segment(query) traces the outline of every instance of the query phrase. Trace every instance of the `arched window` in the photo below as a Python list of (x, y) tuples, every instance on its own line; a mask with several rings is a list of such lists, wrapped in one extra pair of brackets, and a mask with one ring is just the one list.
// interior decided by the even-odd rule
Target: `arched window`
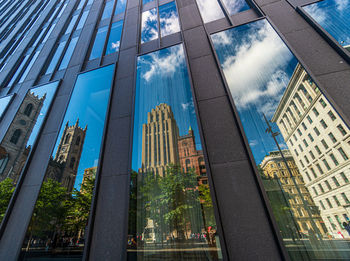
[(31, 103), (27, 105), (24, 111), (24, 114), (28, 116), (29, 117), (33, 109), (33, 103), (32, 105)]
[(75, 158), (73, 157), (72, 156), (69, 167), (72, 168), (74, 167), (75, 162)]
[(20, 129), (16, 129), (12, 136), (10, 140), (11, 143), (17, 144), (18, 141), (21, 135), (21, 131)]
[(186, 167), (186, 171), (187, 173), (190, 169), (190, 160), (188, 159), (187, 158), (185, 162)]
[(81, 139), (79, 135), (76, 140), (76, 145), (79, 145), (80, 143), (80, 141)]
[(67, 134), (65, 138), (65, 144), (69, 143), (70, 138), (70, 134)]

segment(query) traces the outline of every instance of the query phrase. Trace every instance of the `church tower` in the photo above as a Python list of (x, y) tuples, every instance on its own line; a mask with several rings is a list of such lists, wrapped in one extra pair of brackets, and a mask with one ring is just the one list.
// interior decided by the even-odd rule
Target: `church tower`
[(179, 161), (177, 143), (178, 143), (179, 131), (177, 124), (170, 106), (166, 104), (162, 103), (148, 113), (147, 123), (143, 124), (142, 133), (142, 169), (139, 171), (146, 172), (150, 171), (163, 176), (168, 164), (178, 164)]
[(1, 160), (7, 161), (6, 165), (2, 164), (0, 171), (0, 182), (8, 177), (13, 179), (16, 184), (22, 168), (26, 161), (30, 148), (26, 147), (27, 143), (35, 125), (43, 105), (46, 98), (46, 94), (40, 98), (30, 91), (28, 91), (9, 128), (0, 146), (2, 151)]
[(55, 178), (65, 186), (69, 192), (73, 189), (76, 177), (80, 159), (87, 130), (87, 125), (83, 130), (79, 125), (79, 120), (78, 118), (74, 126), (69, 126), (69, 122), (66, 123), (65, 127), (60, 140), (55, 156), (53, 160), (56, 164), (53, 165), (57, 166), (61, 165), (62, 170), (59, 178)]

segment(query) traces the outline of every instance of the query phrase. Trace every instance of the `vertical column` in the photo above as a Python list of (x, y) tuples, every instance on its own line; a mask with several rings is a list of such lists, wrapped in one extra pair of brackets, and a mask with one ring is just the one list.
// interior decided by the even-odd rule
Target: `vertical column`
[(138, 32), (140, 7), (139, 0), (128, 0), (124, 23), (123, 33), (117, 68), (115, 84), (113, 93), (107, 132), (100, 176), (100, 183), (97, 193), (97, 202), (89, 260), (126, 260), (126, 244), (128, 224), (128, 213), (130, 172), (129, 168), (131, 157), (132, 118), (135, 69), (136, 71), (135, 57), (137, 54)]

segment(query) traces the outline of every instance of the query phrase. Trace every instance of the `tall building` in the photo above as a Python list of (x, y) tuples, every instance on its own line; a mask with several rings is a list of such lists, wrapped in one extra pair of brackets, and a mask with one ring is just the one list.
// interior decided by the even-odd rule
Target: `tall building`
[[(0, 260), (62, 259), (107, 260), (350, 260), (350, 54), (350, 2), (345, 0), (122, 0), (0, 0), (0, 228)], [(91, 203), (78, 197), (80, 183), (85, 184), (87, 177), (95, 177)], [(280, 149), (285, 152), (290, 169), (295, 175), (291, 178), (276, 152)], [(139, 180), (154, 172), (157, 179), (146, 189)], [(189, 174), (164, 179), (167, 166), (177, 166), (174, 172)], [(27, 91), (40, 89), (38, 98)], [(49, 178), (58, 182), (47, 182)]]
[(336, 235), (340, 231), (344, 237), (350, 237), (342, 223), (349, 221), (349, 214), (345, 206), (349, 204), (350, 190), (349, 177), (350, 179), (350, 142), (349, 129), (344, 121), (331, 105), (325, 96), (321, 93), (302, 67), (298, 65), (295, 70), (286, 90), (285, 95), (280, 102), (272, 121), (276, 122), (305, 181), (305, 185), (308, 189), (314, 201), (321, 211), (321, 216), (325, 223), (329, 231)]
[(179, 130), (170, 106), (166, 104), (161, 104), (147, 113), (147, 123), (143, 124), (142, 129), (142, 168), (141, 172), (145, 173), (148, 172), (153, 172), (161, 176), (164, 175), (167, 165), (172, 164), (178, 164), (179, 162), (178, 146)]
[[(277, 179), (282, 191), (289, 205), (290, 212), (298, 226), (300, 233), (307, 234), (310, 229), (314, 229), (316, 225), (319, 234), (322, 235), (326, 234), (324, 223), (319, 214), (319, 211), (305, 186), (304, 180), (298, 169), (298, 168), (289, 150), (282, 150), (283, 155), (289, 167), (287, 167), (283, 158), (279, 151), (271, 151), (268, 156), (266, 156), (260, 164), (260, 166), (265, 176), (271, 179)], [(290, 171), (292, 175), (291, 177)]]

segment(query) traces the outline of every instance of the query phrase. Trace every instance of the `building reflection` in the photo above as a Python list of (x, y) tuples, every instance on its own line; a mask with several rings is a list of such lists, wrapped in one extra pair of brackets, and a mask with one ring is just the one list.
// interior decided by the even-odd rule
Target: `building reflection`
[(170, 105), (162, 103), (147, 113), (147, 123), (142, 124), (142, 165), (138, 172), (132, 172), (131, 193), (131, 205), (129, 217), (129, 237), (128, 242), (129, 252), (137, 251), (137, 257), (130, 255), (138, 260), (151, 260), (168, 258), (177, 259), (184, 257), (194, 260), (201, 260), (206, 259), (215, 260), (219, 259), (218, 252), (219, 244), (216, 232), (216, 226), (202, 150), (196, 150), (195, 133), (189, 125), (187, 134), (180, 136), (178, 126)]

